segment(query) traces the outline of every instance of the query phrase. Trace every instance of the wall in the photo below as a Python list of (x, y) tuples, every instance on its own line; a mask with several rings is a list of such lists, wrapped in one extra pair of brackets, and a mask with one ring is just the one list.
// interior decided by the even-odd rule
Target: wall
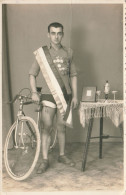
[[(117, 98), (122, 100), (123, 96), (123, 52), (122, 54), (123, 48), (122, 29), (123, 23), (122, 25), (123, 10), (122, 5), (95, 5), (91, 4), (73, 5), (66, 4), (58, 5), (49, 5), (44, 4), (38, 5), (15, 5), (7, 5), (7, 15), (8, 37), (9, 60), (10, 64), (10, 74), (13, 97), (21, 89), (25, 87), (30, 87), (28, 73), (31, 65), (34, 59), (33, 52), (35, 50), (39, 47), (48, 43), (49, 43), (47, 36), (47, 25), (55, 21), (62, 23), (64, 25), (65, 33), (63, 44), (67, 46), (71, 46), (74, 50), (74, 60), (75, 60), (78, 73), (78, 94), (80, 100), (83, 86), (97, 86), (98, 89), (103, 91), (101, 97), (104, 97), (103, 88), (105, 81), (108, 80), (111, 85), (111, 90), (118, 90)], [(71, 142), (74, 141), (84, 141), (87, 127), (83, 130), (79, 122), (78, 109), (74, 113), (74, 129), (69, 129), (67, 133), (67, 141)], [(109, 119), (105, 119), (104, 124), (105, 132), (114, 135), (119, 135), (119, 129), (114, 126)], [(25, 112), (35, 118), (37, 117), (33, 111), (33, 106), (27, 106)], [(93, 130), (93, 134), (98, 134), (99, 126), (98, 120), (95, 120)], [(14, 105), (15, 115), (17, 111), (18, 104)], [(41, 83), (39, 75), (38, 82), (39, 86)], [(111, 94), (109, 98), (113, 98)]]

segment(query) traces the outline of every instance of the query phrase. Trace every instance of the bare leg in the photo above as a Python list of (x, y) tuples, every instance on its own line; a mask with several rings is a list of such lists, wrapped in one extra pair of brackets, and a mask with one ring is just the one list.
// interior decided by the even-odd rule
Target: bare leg
[(48, 159), (48, 152), (50, 144), (50, 131), (52, 127), (54, 115), (55, 115), (56, 110), (55, 108), (45, 107), (44, 105), (42, 112), (42, 121), (43, 125), (42, 134), (42, 151), (43, 159)]
[(44, 106), (42, 110), (42, 118), (41, 122), (43, 123), (42, 136), (42, 153), (43, 159), (38, 168), (37, 173), (40, 174), (44, 172), (48, 169), (49, 165), (48, 156), (48, 152), (50, 144), (50, 131), (52, 127), (53, 121), (53, 119), (55, 115), (56, 109), (54, 108), (46, 107)]
[(64, 124), (63, 119), (61, 115), (57, 109), (57, 125), (58, 135), (59, 149), (59, 153), (60, 155), (64, 155), (65, 151), (65, 147), (66, 133), (66, 128)]
[(65, 127), (63, 119), (58, 110), (57, 111), (57, 127), (58, 133), (59, 149), (59, 156), (58, 161), (61, 163), (71, 166), (75, 166), (75, 163), (71, 160), (65, 155), (65, 148), (66, 132), (66, 125)]

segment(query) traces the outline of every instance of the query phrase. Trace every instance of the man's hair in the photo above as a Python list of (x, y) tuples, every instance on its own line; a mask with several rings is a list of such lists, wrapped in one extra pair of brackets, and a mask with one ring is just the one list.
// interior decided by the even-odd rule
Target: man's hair
[(57, 22), (53, 22), (55, 23), (51, 23), (48, 27), (48, 32), (50, 32), (50, 28), (53, 27), (57, 28), (61, 27), (63, 32), (63, 25)]

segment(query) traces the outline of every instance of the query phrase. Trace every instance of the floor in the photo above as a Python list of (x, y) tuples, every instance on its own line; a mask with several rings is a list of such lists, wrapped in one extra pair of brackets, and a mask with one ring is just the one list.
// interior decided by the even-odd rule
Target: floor
[[(36, 174), (35, 170), (33, 174), (29, 178), (24, 181), (16, 181), (10, 178), (7, 173), (3, 164), (3, 177), (2, 181), (3, 181), (2, 191), (14, 192), (15, 191), (28, 192), (37, 191), (35, 192), (58, 191), (76, 191), (99, 190), (110, 190), (114, 191), (123, 189), (123, 143), (103, 143), (103, 159), (99, 159), (98, 156), (99, 147), (98, 143), (91, 142), (90, 144), (85, 172), (81, 172), (82, 156), (84, 145), (83, 143), (75, 143), (67, 144), (66, 149), (67, 155), (75, 161), (76, 165), (75, 167), (70, 167), (57, 162), (58, 153), (58, 149), (57, 145), (49, 155), (50, 164), (50, 168), (44, 173), (40, 175)], [(37, 164), (38, 165), (39, 161)]]

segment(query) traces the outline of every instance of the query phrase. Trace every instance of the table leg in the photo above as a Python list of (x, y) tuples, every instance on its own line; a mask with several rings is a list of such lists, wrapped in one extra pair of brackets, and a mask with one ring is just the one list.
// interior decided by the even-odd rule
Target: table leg
[(122, 122), (119, 126), (120, 131), (122, 140), (123, 143), (123, 124)]
[(102, 159), (102, 150), (103, 136), (102, 138), (103, 134), (103, 108), (101, 108), (102, 116), (100, 118), (100, 134), (99, 147), (99, 158)]
[[(87, 135), (86, 141), (83, 154), (82, 167), (82, 171), (85, 171), (85, 168), (87, 159), (88, 149), (90, 141), (93, 124), (93, 120), (94, 122), (93, 114), (91, 119), (90, 117), (89, 123)], [(92, 110), (92, 115), (94, 112), (94, 110)]]

